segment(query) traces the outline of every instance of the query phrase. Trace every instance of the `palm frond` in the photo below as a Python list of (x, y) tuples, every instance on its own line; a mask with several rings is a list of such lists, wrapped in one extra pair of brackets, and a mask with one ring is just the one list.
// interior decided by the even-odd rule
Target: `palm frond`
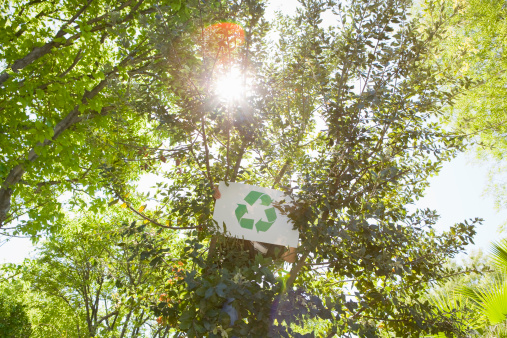
[(456, 293), (460, 294), (471, 301), (476, 308), (491, 325), (499, 324), (507, 319), (507, 281), (504, 276), (503, 277), (490, 284), (482, 286), (467, 287), (467, 286), (457, 288)]
[[(444, 315), (452, 319), (455, 324), (463, 329), (466, 327), (469, 330), (475, 330), (484, 327), (487, 323), (484, 318), (478, 310), (476, 302), (459, 292), (452, 291), (450, 292), (440, 292), (432, 294), (429, 298), (430, 302)], [(446, 337), (442, 332), (437, 335), (434, 335), (435, 338)]]
[(463, 295), (463, 296), (477, 304), (481, 302), (481, 299), (479, 295), (476, 287), (464, 286), (462, 286), (455, 289), (456, 293)]
[(499, 270), (502, 271), (507, 272), (507, 239), (504, 239), (500, 241), (492, 244), (491, 253), (491, 257), (493, 261)]
[(475, 292), (476, 296), (479, 300), (477, 305), (492, 325), (501, 323), (507, 319), (507, 281), (501, 280), (487, 287), (479, 287)]

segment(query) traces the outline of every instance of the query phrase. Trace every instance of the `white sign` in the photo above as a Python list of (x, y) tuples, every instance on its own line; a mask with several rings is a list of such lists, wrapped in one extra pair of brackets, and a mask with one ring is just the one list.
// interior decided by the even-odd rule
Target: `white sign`
[(286, 215), (282, 215), (280, 211), (273, 204), (274, 202), (287, 201), (288, 197), (281, 191), (238, 183), (230, 183), (227, 187), (224, 182), (219, 182), (219, 189), (221, 196), (216, 202), (214, 212), (213, 219), (217, 221), (219, 226), (223, 231), (225, 223), (226, 235), (237, 238), (286, 246), (297, 247), (298, 243), (299, 234), (298, 230), (293, 230), (293, 225), (290, 219)]

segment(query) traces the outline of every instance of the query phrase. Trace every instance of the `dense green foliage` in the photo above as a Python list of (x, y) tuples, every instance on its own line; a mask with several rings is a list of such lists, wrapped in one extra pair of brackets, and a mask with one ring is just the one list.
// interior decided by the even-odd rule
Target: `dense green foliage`
[(506, 41), (507, 28), (505, 19), (506, 9), (503, 1), (492, 0), (472, 0), (470, 1), (457, 1), (454, 10), (458, 12), (448, 23), (448, 38), (443, 41), (446, 48), (438, 55), (441, 59), (443, 68), (466, 81), (473, 81), (472, 88), (456, 98), (456, 102), (451, 111), (455, 120), (456, 127), (473, 136), (477, 135), (487, 150), (497, 158), (502, 158), (505, 150), (504, 130), (505, 126), (505, 108), (503, 98), (505, 94), (505, 67), (507, 59), (504, 48)]
[[(51, 295), (43, 295), (31, 291), (28, 283), (18, 276), (12, 276), (15, 270), (19, 273), (18, 269), (11, 266), (3, 266), (2, 271), (1, 288), (10, 293), (10, 297), (23, 306), (24, 314), (27, 319), (27, 323), (30, 333), (27, 337), (59, 337), (67, 335), (71, 337), (76, 330), (74, 314), (67, 306), (63, 300), (57, 297), (51, 297)], [(18, 337), (15, 335), (4, 335), (7, 337)]]
[(14, 290), (4, 285), (2, 288), (0, 295), (0, 335), (3, 337), (12, 337), (23, 338), (31, 337), (31, 324), (28, 316), (26, 312), (26, 308), (22, 302), (17, 299), (17, 294), (7, 294)]
[[(435, 60), (439, 68), (437, 76), (453, 78), (466, 84), (467, 89), (454, 99), (454, 105), (447, 110), (446, 119), (457, 131), (467, 136), (471, 143), (475, 143), (475, 149), (481, 158), (498, 162), (492, 172), (494, 179), (491, 183), (492, 190), (498, 199), (498, 206), (505, 207), (505, 179), (502, 174), (505, 168), (504, 162), (507, 146), (505, 136), (507, 124), (506, 106), (505, 102), (507, 77), (505, 71), (507, 64), (506, 44), (507, 32), (507, 9), (503, 0), (469, 0), (465, 1), (440, 1), (448, 18), (445, 23), (446, 32), (442, 39), (439, 52), (435, 54)], [(427, 6), (427, 18), (431, 20), (437, 6)]]
[(138, 176), (140, 169), (149, 170), (151, 157), (145, 158), (147, 147), (159, 141), (148, 131), (156, 127), (150, 119), (152, 97), (163, 100), (163, 95), (156, 90), (155, 76), (146, 71), (160, 56), (149, 36), (150, 30), (145, 28), (155, 25), (162, 12), (174, 25), (174, 29), (178, 30), (178, 20), (189, 10), (178, 1), (66, 1), (62, 2), (40, 1), (3, 1), (0, 5), (1, 16), (0, 21), (0, 143), (0, 226), (5, 232), (26, 233), (34, 236), (41, 231), (55, 229), (62, 212), (60, 194), (71, 191), (70, 204), (84, 207), (89, 201), (91, 210), (98, 210), (104, 203), (95, 192), (103, 187), (104, 174), (114, 169), (115, 179), (120, 183)]
[[(410, 214), (405, 207), (425, 188), (425, 179), (438, 168), (439, 161), (452, 155), (460, 141), (427, 121), (445, 105), (450, 94), (437, 90), (439, 84), (424, 65), (432, 46), (432, 38), (440, 25), (429, 27), (430, 33), (421, 37), (416, 23), (405, 18), (409, 3), (388, 1), (371, 4), (356, 2), (338, 7), (338, 26), (327, 30), (317, 26), (325, 3), (308, 1), (296, 19), (282, 18), (279, 23), (280, 40), (270, 48), (258, 42), (264, 30), (262, 23), (255, 21), (260, 9), (245, 2), (241, 6), (219, 7), (215, 16), (194, 18), (193, 25), (199, 26), (230, 17), (244, 25), (248, 40), (231, 67), (240, 67), (251, 89), (241, 98), (228, 102), (215, 95), (211, 74), (218, 77), (223, 69), (214, 69), (214, 54), (186, 48), (193, 36), (181, 37), (172, 54), (193, 66), (189, 68), (168, 65), (172, 80), (168, 88), (177, 95), (172, 119), (181, 126), (180, 143), (188, 145), (189, 152), (175, 156), (176, 167), (164, 174), (171, 182), (160, 186), (155, 196), (168, 206), (158, 212), (180, 225), (203, 227), (190, 235), (185, 263), (192, 267), (184, 277), (166, 288), (171, 300), (185, 298), (179, 303), (162, 301), (156, 309), (173, 325), (192, 336), (214, 331), (217, 336), (227, 325), (227, 316), (218, 310), (226, 299), (235, 299), (232, 303), (244, 320), (235, 323), (230, 334), (241, 336), (288, 336), (292, 330), (283, 323), (304, 324), (306, 319), (315, 318), (328, 323), (326, 335), (355, 333), (372, 336), (382, 330), (397, 332), (406, 336), (424, 331), (451, 329), (443, 316), (433, 316), (429, 304), (416, 301), (424, 292), (421, 286), (449, 272), (441, 268), (445, 257), (453, 255), (469, 241), (474, 226), (461, 223), (441, 238), (428, 229), (434, 222), (434, 214), (428, 211)], [(214, 227), (209, 217), (213, 186), (220, 180), (239, 181), (257, 185), (279, 187), (295, 198), (298, 207), (287, 210), (301, 234), (300, 257), (286, 281), (287, 294), (275, 278), (279, 263), (259, 258), (252, 264), (247, 264), (248, 255), (221, 238), (208, 249), (207, 240)], [(171, 46), (169, 31), (163, 31), (159, 38)], [(307, 305), (303, 312), (297, 304), (284, 304), (299, 299)], [(269, 53), (270, 59), (259, 59), (259, 52)], [(209, 249), (214, 256), (210, 259), (205, 255)], [(349, 288), (356, 289), (355, 294), (349, 295)], [(209, 6), (203, 13), (214, 13)], [(245, 60), (245, 55), (257, 62)], [(306, 327), (310, 335), (314, 328)]]
[(485, 257), (479, 254), (463, 264), (466, 271), (473, 271), (482, 273), (463, 274), (452, 278), (432, 291), (431, 299), (440, 309), (444, 309), (450, 312), (455, 312), (461, 321), (461, 325), (468, 325), (471, 336), (486, 337), (507, 337), (507, 285), (506, 281), (507, 265), (507, 243), (505, 239), (499, 242), (493, 243), (491, 253)]
[[(457, 224), (441, 235), (432, 230), (438, 216), (431, 210), (409, 211), (415, 199), (421, 196), (430, 175), (462, 149), (461, 138), (442, 129), (433, 121), (461, 89), (460, 84), (434, 75), (433, 54), (444, 23), (438, 17), (428, 25), (410, 12), (412, 1), (402, 0), (328, 2), (317, 0), (302, 1), (296, 17), (279, 17), (271, 27), (263, 20), (264, 4), (258, 1), (129, 1), (117, 4), (91, 0), (85, 5), (12, 2), (1, 10), (26, 23), (18, 33), (3, 36), (1, 60), (10, 67), (1, 76), (0, 108), (11, 113), (2, 115), (1, 165), (0, 220), (17, 231), (35, 235), (44, 229), (50, 233), (37, 258), (18, 268), (21, 277), (38, 297), (61, 299), (73, 317), (60, 330), (76, 336), (142, 335), (144, 329), (162, 336), (170, 331), (193, 337), (250, 337), (375, 336), (395, 334), (407, 337), (440, 332), (461, 334), (467, 329), (455, 324), (453, 314), (434, 306), (425, 299), (425, 287), (456, 272), (442, 265), (471, 242), (477, 220)], [(289, 267), (280, 259), (251, 255), (245, 242), (224, 237), (211, 215), (218, 181), (239, 182), (280, 189), (296, 201), (292, 207), (282, 207), (301, 234), (297, 262)], [(234, 96), (223, 95), (217, 85), (232, 71), (237, 71), (245, 88)], [(142, 169), (155, 173), (156, 186), (150, 191), (136, 189), (135, 180)], [(242, 34), (231, 35), (224, 26), (212, 26), (227, 20), (242, 26)], [(334, 12), (335, 25), (324, 29), (321, 17), (325, 11)], [(63, 192), (72, 197), (63, 205), (76, 215), (70, 222), (62, 214)], [(50, 22), (56, 9), (61, 16), (62, 31)], [(239, 318), (233, 322), (226, 307), (236, 309)], [(14, 19), (4, 20), (4, 31), (9, 31)], [(147, 329), (158, 316), (160, 326)], [(31, 39), (23, 40), (32, 29)]]
[[(115, 222), (115, 217), (102, 216), (100, 219), (88, 213), (68, 221), (67, 225), (61, 233), (52, 235), (43, 242), (38, 250), (36, 259), (30, 260), (19, 266), (5, 267), (7, 282), (17, 286), (20, 300), (30, 311), (30, 319), (34, 327), (31, 337), (80, 337), (167, 337), (170, 328), (158, 324), (150, 308), (159, 298), (170, 271), (181, 268), (177, 261), (162, 253), (170, 251), (166, 247), (169, 243), (173, 252), (177, 252), (178, 240), (171, 234), (164, 234), (159, 231), (145, 231), (146, 225), (138, 228)], [(161, 255), (154, 261), (147, 250), (158, 250)]]

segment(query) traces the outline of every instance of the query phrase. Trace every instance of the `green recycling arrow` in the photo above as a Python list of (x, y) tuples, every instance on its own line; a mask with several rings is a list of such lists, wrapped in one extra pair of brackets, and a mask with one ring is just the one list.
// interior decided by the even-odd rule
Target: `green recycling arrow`
[(237, 218), (239, 222), (241, 227), (249, 229), (252, 229), (254, 224), (254, 219), (242, 218), (244, 215), (248, 213), (246, 205), (242, 204), (238, 204), (238, 206), (235, 211), (236, 217)]
[[(256, 231), (259, 232), (260, 231), (265, 232), (270, 229), (270, 228), (277, 218), (274, 206), (265, 210), (265, 214), (267, 221), (262, 220), (262, 218), (256, 222), (252, 219), (246, 218), (242, 218), (248, 213), (246, 205), (242, 204), (238, 204), (235, 213), (237, 219), (241, 227), (252, 230), (255, 222)], [(251, 191), (244, 199), (251, 207), (260, 199), (261, 201), (261, 205), (270, 206), (273, 200), (266, 194), (259, 192), (255, 191)]]

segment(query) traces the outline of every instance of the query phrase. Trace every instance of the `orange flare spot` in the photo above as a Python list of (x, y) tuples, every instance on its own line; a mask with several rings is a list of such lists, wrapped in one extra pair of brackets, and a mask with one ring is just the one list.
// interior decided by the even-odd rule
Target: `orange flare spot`
[(204, 29), (202, 33), (202, 40), (207, 56), (212, 58), (216, 58), (216, 62), (220, 65), (229, 64), (233, 56), (232, 53), (235, 49), (244, 43), (245, 36), (243, 28), (238, 24), (230, 22), (221, 22), (209, 26)]

